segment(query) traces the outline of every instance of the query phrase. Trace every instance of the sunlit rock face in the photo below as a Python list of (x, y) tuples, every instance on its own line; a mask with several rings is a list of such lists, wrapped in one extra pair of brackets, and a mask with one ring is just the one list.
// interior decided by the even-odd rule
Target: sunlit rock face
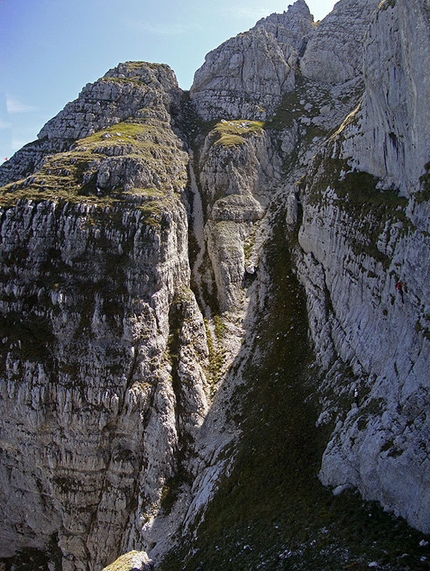
[(373, 20), (366, 37), (364, 63), (366, 90), (362, 106), (356, 116), (356, 125), (351, 125), (346, 131), (345, 153), (353, 157), (359, 169), (372, 173), (380, 179), (382, 188), (398, 188), (406, 196), (420, 190), (420, 177), (425, 176), (430, 143), (428, 130), (422, 127), (430, 122), (430, 105), (428, 96), (430, 85), (428, 74), (424, 72), (426, 63), (430, 60), (429, 23), (428, 5), (422, 1), (407, 2), (383, 2)]
[[(55, 533), (64, 556), (78, 569), (89, 551), (92, 561), (102, 561), (123, 538), (126, 529), (134, 526), (129, 509), (137, 503), (142, 514), (158, 501), (166, 480), (172, 475), (180, 434), (191, 434), (201, 422), (206, 408), (205, 380), (201, 369), (207, 354), (203, 324), (191, 293), (187, 293), (188, 262), (186, 255), (186, 214), (179, 203), (176, 212), (163, 212), (163, 229), (146, 224), (138, 209), (58, 206), (44, 202), (11, 208), (2, 226), (3, 246), (3, 287), (8, 300), (4, 300), (2, 395), (2, 511), (7, 526), (3, 538), (3, 551), (29, 544), (42, 548)], [(169, 335), (177, 335), (179, 355), (174, 362), (181, 372), (173, 371), (170, 355)], [(177, 393), (171, 376), (179, 374), (189, 388)], [(181, 329), (171, 333), (173, 311)], [(18, 266), (15, 261), (22, 256), (26, 261)], [(17, 536), (25, 520), (27, 528)]]
[(189, 93), (182, 93), (169, 66), (128, 62), (111, 70), (44, 126), (38, 138), (0, 168), (1, 341), (0, 380), (0, 558), (5, 560), (37, 551), (50, 570), (79, 571), (148, 568), (159, 563), (175, 542), (194, 541), (220, 483), (231, 475), (243, 430), (231, 405), (235, 388), (246, 391), (244, 370), (253, 357), (255, 377), (264, 355), (253, 355), (253, 340), (262, 335), (261, 316), (275, 311), (270, 293), (273, 276), (267, 269), (265, 245), (279, 239), (279, 257), (286, 250), (306, 294), (309, 331), (316, 363), (312, 400), (318, 402), (319, 426), (326, 426), (326, 444), (319, 469), (320, 480), (337, 493), (351, 486), (424, 532), (429, 532), (429, 304), (429, 86), (430, 52), (428, 3), (421, 0), (340, 0), (328, 17), (316, 25), (304, 1), (298, 0), (286, 12), (270, 16), (209, 53)]
[(283, 95), (294, 88), (295, 80), (295, 70), (300, 50), (313, 30), (313, 19), (305, 2), (298, 1), (281, 15), (273, 15), (258, 22), (254, 28), (227, 41), (207, 55), (204, 65), (196, 72), (191, 90), (191, 95), (196, 104), (199, 113), (206, 121), (219, 118), (264, 120), (270, 116), (281, 101)]
[[(61, 552), (63, 570), (95, 568), (113, 559), (121, 546), (140, 536), (145, 517), (150, 518), (159, 504), (165, 485), (176, 469), (179, 447), (186, 454), (181, 438), (192, 438), (207, 409), (207, 388), (203, 370), (207, 357), (206, 336), (202, 318), (189, 285), (187, 202), (185, 198), (188, 156), (182, 149), (183, 145), (171, 130), (165, 105), (168, 96), (157, 83), (158, 95), (134, 113), (132, 123), (99, 114), (105, 128), (94, 136), (81, 137), (71, 151), (51, 155), (33, 176), (6, 187), (9, 206), (3, 209), (0, 232), (2, 245), (2, 353), (1, 412), (2, 424), (1, 505), (4, 527), (0, 543), (3, 557), (25, 547), (48, 549), (55, 543)], [(93, 89), (87, 86), (82, 100), (71, 104), (46, 130), (52, 138), (61, 137), (66, 124), (75, 124), (75, 138), (90, 128), (76, 110), (83, 108)], [(112, 89), (145, 91), (134, 78), (128, 86), (120, 65)], [(98, 100), (103, 80), (94, 85), (93, 100)], [(143, 65), (137, 70), (150, 75), (155, 68)]]
[(303, 56), (300, 60), (300, 70), (305, 77), (318, 81), (331, 84), (343, 83), (356, 77), (361, 76), (363, 67), (363, 52), (362, 45), (372, 16), (379, 4), (379, 0), (341, 0), (335, 4), (332, 12), (321, 21), (309, 41)]
[[(253, 246), (267, 208), (279, 182), (278, 170), (279, 162), (269, 137), (259, 122), (236, 121), (221, 123), (207, 136), (200, 157), (199, 167), (202, 196), (206, 205), (205, 219), (206, 223), (204, 229), (208, 254), (212, 270), (207, 279), (209, 288), (213, 274), (221, 312), (232, 311), (243, 306), (245, 290), (244, 283), (247, 273), (251, 275), (258, 265), (258, 254)], [(240, 144), (234, 143), (240, 140)]]
[[(429, 85), (418, 69), (430, 62), (429, 13), (424, 2), (407, 3), (399, 1), (381, 3), (367, 34), (364, 62), (366, 92), (361, 106), (345, 123), (315, 162), (317, 168), (308, 179), (302, 224), (299, 235), (300, 244), (305, 254), (302, 258), (303, 281), (309, 292), (309, 309), (318, 353), (329, 371), (325, 396), (328, 404), (340, 388), (335, 379), (344, 365), (353, 368), (349, 384), (341, 385), (341, 392), (352, 400), (349, 411), (331, 411), (338, 422), (323, 458), (321, 476), (323, 482), (333, 486), (352, 485), (358, 487), (365, 497), (377, 500), (422, 530), (428, 530), (430, 525), (428, 508), (430, 497), (428, 473), (430, 388), (428, 376), (429, 364), (429, 337), (428, 333), (429, 295), (424, 284), (430, 274), (428, 225), (427, 174), (429, 153), (428, 130), (421, 127), (428, 115)], [(412, 41), (412, 19), (422, 32), (418, 42)], [(320, 421), (328, 418), (326, 410)], [(351, 398), (356, 390), (359, 397)]]
[(24, 147), (2, 166), (0, 174), (0, 184), (4, 185), (13, 180), (21, 179), (42, 167), (44, 157), (53, 153), (70, 150), (76, 140), (82, 139), (111, 126), (131, 118), (135, 119), (150, 115), (154, 118), (164, 119), (179, 102), (181, 92), (173, 71), (166, 65), (144, 64), (140, 62), (125, 62), (110, 70), (101, 78), (94, 83), (85, 86), (76, 100), (67, 104), (64, 109), (48, 122), (41, 130), (36, 141)]

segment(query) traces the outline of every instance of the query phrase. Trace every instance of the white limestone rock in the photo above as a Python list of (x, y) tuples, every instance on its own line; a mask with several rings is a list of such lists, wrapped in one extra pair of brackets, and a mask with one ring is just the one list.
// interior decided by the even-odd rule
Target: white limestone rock
[[(4, 209), (0, 227), (2, 266), (2, 355), (0, 412), (2, 459), (0, 470), (2, 527), (0, 551), (5, 558), (21, 548), (33, 547), (45, 552), (55, 534), (63, 559), (63, 570), (83, 571), (89, 564), (100, 567), (115, 558), (123, 547), (132, 548), (152, 539), (143, 537), (141, 519), (159, 509), (164, 487), (176, 471), (178, 447), (186, 458), (185, 441), (193, 438), (207, 412), (209, 390), (205, 375), (208, 353), (204, 323), (189, 287), (188, 236), (187, 215), (183, 197), (187, 180), (187, 156), (166, 124), (161, 124), (157, 143), (151, 139), (153, 153), (170, 146), (175, 149), (175, 158), (164, 167), (161, 160), (155, 170), (167, 184), (157, 190), (157, 201), (132, 185), (142, 183), (139, 174), (144, 157), (124, 155), (119, 162), (122, 182), (129, 182), (130, 194), (107, 205), (104, 198), (89, 199), (84, 195), (69, 202), (46, 200), (25, 200)], [(103, 186), (108, 195), (115, 170), (108, 158), (110, 177)], [(29, 193), (39, 177), (46, 176), (43, 167), (25, 187)], [(58, 153), (54, 159), (63, 163), (70, 155)], [(93, 167), (98, 174), (105, 172), (95, 159)]]
[(231, 118), (260, 119), (264, 120), (281, 100), (282, 93), (294, 85), (294, 74), (292, 66), (285, 60), (284, 55), (275, 39), (262, 28), (244, 33), (226, 42), (206, 56), (205, 64), (196, 72), (191, 90), (191, 95), (199, 114), (205, 120), (211, 120), (218, 117)]
[[(403, 182), (408, 179), (409, 189), (422, 190), (416, 157), (422, 166), (429, 161), (428, 129), (422, 121), (427, 111), (427, 85), (417, 75), (414, 63), (425, 56), (429, 36), (418, 42), (411, 41), (409, 10), (418, 25), (429, 15), (422, 1), (411, 4), (399, 0), (381, 4), (371, 26), (366, 47), (366, 91), (361, 111), (349, 118), (318, 158), (307, 189), (299, 241), (304, 253), (298, 267), (308, 294), (308, 310), (316, 350), (327, 373), (326, 384), (321, 389), (326, 408), (321, 418), (331, 417), (336, 426), (322, 460), (321, 481), (333, 487), (354, 485), (365, 498), (379, 501), (384, 507), (405, 518), (413, 526), (425, 532), (430, 530), (428, 506), (430, 483), (426, 466), (430, 451), (428, 414), (430, 402), (429, 362), (429, 290), (423, 286), (429, 275), (428, 202), (409, 197)], [(399, 165), (387, 144), (394, 125), (406, 133), (406, 116), (409, 134), (419, 133), (415, 154), (404, 151)], [(409, 198), (402, 198), (382, 190), (390, 180)], [(335, 406), (340, 393), (351, 400), (351, 409), (341, 411)], [(396, 69), (409, 70), (397, 85), (388, 78)], [(406, 74), (421, 90), (414, 95), (406, 87)], [(384, 168), (378, 170), (379, 144), (383, 147)], [(386, 73), (385, 57), (399, 64)], [(357, 166), (382, 177), (381, 182), (358, 170)], [(344, 372), (346, 364), (351, 371), (349, 379)], [(388, 100), (405, 102), (390, 106)], [(382, 81), (374, 81), (375, 73)], [(354, 402), (355, 389), (359, 396)]]
[(269, 117), (281, 100), (283, 94), (291, 90), (295, 84), (295, 68), (300, 50), (307, 37), (313, 30), (313, 18), (303, 0), (299, 0), (282, 15), (274, 15), (259, 22), (254, 28), (227, 41), (207, 55), (203, 66), (196, 72), (190, 94), (200, 116), (207, 121), (218, 118), (233, 119), (257, 119), (264, 120)]
[(426, 173), (425, 165), (429, 162), (430, 134), (425, 127), (430, 121), (430, 80), (426, 71), (430, 62), (429, 11), (424, 0), (413, 0), (409, 2), (399, 0), (394, 3), (386, 1), (382, 3), (370, 27), (365, 45), (365, 81), (366, 89), (363, 102), (352, 123), (345, 128), (344, 155), (354, 157), (354, 165), (377, 176), (381, 181), (381, 187), (400, 189), (405, 196), (420, 190), (420, 177)]
[(263, 28), (276, 39), (284, 53), (286, 60), (291, 56), (291, 48), (294, 48), (300, 55), (304, 50), (307, 42), (314, 32), (313, 18), (305, 1), (303, 0), (296, 0), (293, 4), (288, 6), (288, 10), (280, 14), (275, 13), (258, 21), (255, 28)]
[[(272, 15), (211, 53), (197, 75), (190, 97), (200, 118), (219, 121), (211, 131), (196, 138), (192, 173), (184, 143), (171, 129), (181, 94), (168, 67), (125, 63), (92, 85), (42, 130), (42, 139), (22, 150), (0, 173), (7, 186), (0, 214), (1, 286), (0, 434), (2, 455), (0, 470), (1, 556), (8, 557), (21, 548), (48, 549), (54, 537), (62, 556), (63, 571), (98, 569), (126, 553), (116, 565), (148, 567), (146, 552), (156, 559), (166, 553), (180, 524), (190, 530), (203, 515), (220, 479), (233, 464), (235, 455), (224, 456), (239, 434), (224, 410), (250, 346), (243, 343), (245, 324), (254, 335), (256, 308), (263, 309), (270, 278), (259, 262), (261, 247), (278, 212), (284, 216), (287, 238), (294, 242), (297, 272), (306, 289), (309, 324), (318, 362), (325, 374), (316, 390), (321, 402), (320, 424), (332, 424), (333, 431), (322, 459), (320, 478), (338, 493), (352, 486), (424, 531), (429, 531), (429, 342), (430, 336), (428, 192), (428, 74), (418, 72), (428, 59), (428, 1), (388, 0), (380, 4), (363, 45), (363, 38), (378, 1), (341, 0), (332, 14), (316, 27), (305, 3), (300, 0), (281, 15)], [(59, 177), (50, 196), (49, 177), (64, 176), (77, 163), (79, 194), (67, 196)], [(207, 335), (222, 361), (217, 378), (207, 378), (210, 357)], [(124, 136), (119, 127), (128, 118), (149, 129), (136, 138)], [(397, 182), (405, 198), (380, 193), (370, 173), (380, 177), (384, 188)], [(191, 291), (190, 244), (195, 248), (193, 278), (200, 307)], [(218, 340), (211, 312), (214, 307), (225, 330)], [(412, 41), (414, 26), (420, 31), (419, 41)], [(174, 482), (184, 472), (192, 481)], [(364, 100), (361, 62), (364, 48)], [(13, 203), (14, 192), (27, 197)], [(253, 119), (270, 119), (264, 127)], [(395, 287), (401, 280), (403, 296)]]
[(221, 311), (231, 311), (242, 306), (246, 289), (244, 285), (247, 265), (258, 266), (258, 261), (253, 254), (253, 245), (259, 223), (263, 218), (267, 207), (275, 192), (278, 177), (276, 168), (279, 164), (279, 160), (265, 131), (259, 126), (253, 132), (252, 123), (242, 122), (225, 122), (228, 130), (230, 124), (239, 139), (239, 144), (230, 144), (229, 139), (218, 138), (216, 127), (207, 137), (200, 160), (200, 178), (203, 197), (207, 206), (205, 232), (206, 246), (217, 288), (216, 291)]
[(163, 121), (170, 121), (170, 109), (178, 104), (181, 92), (178, 86), (176, 77), (169, 66), (158, 64), (149, 64), (145, 62), (125, 62), (110, 70), (101, 78), (95, 82), (85, 86), (77, 99), (70, 103), (44, 126), (38, 135), (38, 140), (25, 146), (5, 163), (0, 170), (0, 186), (27, 176), (39, 170), (43, 164), (45, 157), (53, 153), (68, 151), (76, 140), (86, 137), (132, 117), (136, 120), (148, 118), (157, 118)]
[(379, 0), (339, 0), (329, 14), (317, 26), (315, 32), (310, 38), (303, 56), (300, 60), (300, 71), (307, 78), (324, 83), (336, 84), (343, 83), (361, 74), (363, 62), (363, 42), (373, 13), (379, 4)]
[(69, 139), (74, 140), (84, 138), (111, 125), (121, 122), (130, 117), (136, 118), (141, 110), (145, 109), (152, 114), (160, 114), (166, 116), (172, 104), (177, 103), (180, 93), (175, 75), (169, 66), (161, 64), (149, 64), (145, 62), (125, 62), (110, 70), (100, 79), (85, 86), (76, 100), (66, 105), (64, 109), (44, 126), (38, 135), (38, 139)]

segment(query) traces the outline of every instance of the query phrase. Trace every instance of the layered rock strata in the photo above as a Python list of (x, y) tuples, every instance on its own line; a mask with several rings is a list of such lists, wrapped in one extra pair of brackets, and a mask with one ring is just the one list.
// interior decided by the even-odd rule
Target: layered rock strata
[(164, 118), (179, 103), (180, 93), (174, 73), (167, 65), (143, 64), (139, 62), (126, 62), (110, 70), (95, 83), (86, 85), (76, 100), (66, 105), (64, 109), (44, 126), (38, 136), (38, 140), (17, 152), (2, 168), (0, 175), (0, 184), (3, 185), (12, 180), (17, 180), (26, 176), (39, 169), (43, 164), (43, 158), (52, 154), (70, 150), (76, 140), (84, 138), (111, 126), (131, 118), (138, 119), (149, 114), (155, 118)]
[[(203, 321), (189, 286), (189, 277), (186, 187), (188, 155), (171, 129), (164, 101), (169, 99), (168, 89), (176, 89), (170, 72), (164, 77), (168, 87), (152, 101), (139, 100), (150, 108), (138, 108), (131, 123), (101, 113), (91, 129), (103, 129), (74, 143), (70, 151), (46, 157), (41, 168), (28, 178), (5, 186), (1, 219), (2, 269), (2, 353), (1, 414), (2, 422), (1, 503), (3, 526), (1, 549), (4, 558), (25, 547), (47, 551), (55, 544), (63, 570), (97, 568), (115, 558), (122, 545), (133, 544), (144, 524), (159, 509), (161, 500), (187, 452), (185, 443), (201, 423), (207, 409), (207, 388), (203, 369), (208, 355)], [(82, 101), (73, 103), (43, 131), (62, 136), (70, 122), (75, 127), (65, 138), (89, 134), (84, 108), (92, 89), (87, 87)], [(148, 89), (134, 80), (127, 84), (122, 72), (126, 67), (145, 79), (155, 71), (154, 66), (132, 64), (109, 75), (109, 87), (139, 94)], [(98, 99), (103, 81), (94, 85), (93, 101)]]
[(31, 548), (45, 555), (47, 565), (66, 571), (97, 570), (127, 552), (114, 566), (146, 568), (152, 563), (142, 549), (158, 562), (171, 547), (175, 532), (197, 532), (218, 485), (233, 465), (239, 431), (227, 409), (233, 386), (240, 385), (251, 345), (243, 341), (259, 334), (258, 314), (267, 305), (270, 277), (260, 257), (275, 220), (285, 219), (284, 238), (293, 251), (295, 270), (306, 291), (309, 326), (319, 370), (313, 393), (319, 398), (320, 425), (327, 425), (329, 436), (320, 471), (321, 481), (338, 492), (350, 486), (429, 533), (429, 293), (429, 87), (427, 73), (430, 57), (428, 1), (420, 0), (340, 0), (330, 15), (316, 26), (304, 0), (299, 0), (283, 14), (270, 16), (208, 54), (188, 96), (181, 92), (168, 66), (127, 62), (108, 72), (43, 128), (38, 141), (25, 147), (0, 169), (2, 315), (0, 389), (1, 514), (0, 556), (6, 559)]

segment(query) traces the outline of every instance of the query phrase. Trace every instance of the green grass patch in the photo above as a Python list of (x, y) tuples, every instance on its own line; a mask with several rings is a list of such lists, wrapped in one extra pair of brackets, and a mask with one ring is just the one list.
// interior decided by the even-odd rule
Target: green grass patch
[[(150, 119), (139, 122), (124, 122), (113, 125), (76, 142), (73, 148), (69, 151), (47, 156), (39, 170), (26, 178), (9, 184), (0, 189), (0, 207), (11, 207), (21, 199), (37, 201), (45, 200), (78, 203), (95, 204), (103, 207), (110, 206), (124, 199), (136, 201), (157, 198), (171, 192), (171, 187), (180, 191), (186, 184), (185, 166), (182, 166), (182, 159), (178, 152), (177, 142), (169, 126), (156, 119)], [(157, 187), (129, 189), (129, 181), (124, 179), (121, 186), (97, 188), (97, 174), (101, 164), (106, 160), (112, 161), (112, 168), (124, 169), (122, 161), (136, 161), (136, 169), (146, 168), (148, 172), (154, 173), (159, 182)], [(127, 189), (124, 193), (124, 185)]]
[(264, 126), (264, 122), (259, 121), (237, 120), (233, 120), (229, 121), (222, 121), (217, 123), (213, 129), (214, 134), (217, 137), (214, 144), (227, 147), (240, 145), (244, 143), (247, 136), (254, 134), (258, 135), (262, 133)]
[(223, 335), (225, 330), (225, 326), (222, 321), (222, 317), (218, 315), (215, 315), (214, 320), (214, 335), (207, 319), (204, 320), (209, 354), (209, 367), (207, 373), (210, 382), (211, 392), (214, 392), (222, 372), (224, 364), (224, 352), (219, 342)]
[(136, 141), (151, 130), (151, 126), (145, 123), (129, 122), (123, 122), (121, 123), (117, 123), (106, 128), (78, 141), (76, 146), (79, 147), (103, 141), (109, 143), (110, 139), (112, 139), (112, 144), (116, 144), (120, 141), (125, 141), (128, 139), (136, 139)]
[(121, 556), (115, 561), (103, 569), (102, 571), (132, 571), (136, 568), (133, 564), (137, 558), (140, 552), (136, 551), (132, 551)]
[(245, 138), (238, 135), (230, 134), (225, 134), (227, 135), (222, 135), (215, 143), (215, 145), (217, 145), (225, 147), (230, 147), (239, 146), (245, 143)]
[[(276, 109), (271, 119), (267, 121), (265, 125), (266, 129), (281, 130), (292, 127), (295, 122), (305, 117), (312, 118), (319, 114), (322, 103), (331, 103), (332, 99), (329, 90), (318, 85), (319, 98), (318, 99), (319, 103), (313, 102), (308, 93), (316, 88), (313, 84), (304, 78), (300, 77), (297, 80), (297, 87), (292, 91), (285, 94), (280, 104)], [(307, 130), (311, 131), (317, 129), (315, 126), (310, 125)]]

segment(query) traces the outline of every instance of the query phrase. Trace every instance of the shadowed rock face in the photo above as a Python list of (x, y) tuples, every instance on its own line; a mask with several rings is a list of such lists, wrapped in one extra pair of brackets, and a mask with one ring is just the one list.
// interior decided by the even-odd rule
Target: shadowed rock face
[(262, 314), (272, 311), (271, 279), (265, 260), (267, 241), (280, 240), (306, 293), (309, 333), (319, 371), (311, 391), (319, 404), (319, 426), (326, 426), (328, 435), (319, 473), (322, 482), (338, 491), (351, 486), (423, 531), (429, 533), (429, 304), (429, 83), (423, 69), (430, 69), (429, 12), (424, 0), (340, 1), (328, 17), (316, 26), (304, 0), (299, 0), (286, 11), (261, 20), (254, 28), (228, 41), (208, 55), (188, 95), (181, 91), (169, 66), (129, 62), (112, 69), (45, 125), (38, 138), (0, 168), (1, 341), (0, 380), (0, 558), (37, 552), (54, 568), (69, 571), (96, 571), (126, 553), (111, 569), (145, 568), (163, 558), (179, 528), (183, 537), (197, 529), (221, 482), (231, 473), (241, 442), (236, 410), (230, 410), (234, 388), (243, 386), (246, 366), (252, 355), (252, 339), (259, 338)]

